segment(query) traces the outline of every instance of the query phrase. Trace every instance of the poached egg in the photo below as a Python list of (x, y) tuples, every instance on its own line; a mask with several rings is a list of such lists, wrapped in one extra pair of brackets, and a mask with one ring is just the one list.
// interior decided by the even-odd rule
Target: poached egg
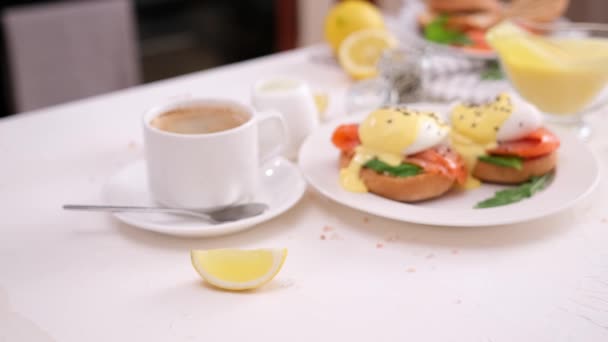
[(471, 175), (480, 156), (486, 155), (486, 150), (496, 147), (499, 142), (510, 141), (523, 138), (540, 127), (542, 123), (542, 118), (540, 112), (530, 104), (508, 93), (500, 93), (493, 102), (479, 105), (473, 105), (457, 104), (453, 107), (449, 118), (452, 128), (450, 135), (450, 141), (452, 146), (463, 158), (469, 174), (465, 187), (469, 189), (479, 186), (480, 182)]
[(371, 160), (376, 159), (395, 167), (400, 165), (406, 156), (420, 152), (440, 144), (446, 140), (450, 130), (449, 126), (434, 113), (401, 108), (386, 108), (377, 110), (369, 114), (359, 126), (358, 131), (361, 144), (355, 149), (355, 153), (348, 167), (344, 168), (340, 171), (340, 184), (347, 190), (353, 192), (368, 192), (367, 188), (359, 176), (362, 167)]

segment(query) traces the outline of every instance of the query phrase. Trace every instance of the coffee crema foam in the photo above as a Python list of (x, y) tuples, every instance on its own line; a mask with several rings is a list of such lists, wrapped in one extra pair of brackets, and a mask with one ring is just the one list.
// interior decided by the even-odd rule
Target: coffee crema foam
[(184, 134), (205, 134), (219, 132), (235, 128), (242, 125), (247, 122), (250, 118), (249, 114), (236, 108), (220, 105), (199, 105), (195, 106), (176, 108), (165, 112), (157, 116), (150, 121), (150, 125), (160, 130), (173, 133)]

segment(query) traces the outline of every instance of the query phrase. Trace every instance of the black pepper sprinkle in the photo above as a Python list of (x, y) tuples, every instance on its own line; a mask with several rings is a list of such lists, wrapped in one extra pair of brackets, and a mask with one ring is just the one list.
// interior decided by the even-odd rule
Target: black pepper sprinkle
[(388, 119), (387, 122), (389, 124), (393, 123), (392, 122), (392, 119)]
[(520, 121), (519, 126), (519, 127), (523, 127), (524, 126), (522, 121), (521, 123)]
[(472, 123), (471, 126), (473, 128), (474, 128), (478, 125), (476, 123)]
[(460, 120), (463, 120), (464, 118), (463, 114), (462, 116), (461, 114), (459, 117)]
[(499, 131), (499, 127), (497, 126), (493, 128), (495, 129), (494, 130), (497, 132)]

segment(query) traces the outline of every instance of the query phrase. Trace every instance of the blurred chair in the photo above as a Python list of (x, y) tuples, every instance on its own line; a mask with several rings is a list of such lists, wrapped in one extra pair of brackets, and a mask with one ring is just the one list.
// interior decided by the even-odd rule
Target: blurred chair
[(136, 38), (132, 7), (128, 0), (91, 0), (87, 1), (72, 1), (39, 5), (9, 8), (4, 11), (2, 18), (4, 28), (9, 71), (9, 78), (14, 110), (18, 112), (26, 111), (116, 90), (138, 84), (140, 76)]
[(567, 17), (573, 20), (578, 21), (595, 22), (608, 23), (608, 1), (604, 0), (571, 0), (570, 5), (567, 12)]

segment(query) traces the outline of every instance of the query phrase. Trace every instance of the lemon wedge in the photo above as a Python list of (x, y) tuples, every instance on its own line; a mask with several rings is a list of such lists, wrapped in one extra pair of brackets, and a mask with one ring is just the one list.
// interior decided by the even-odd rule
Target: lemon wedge
[(287, 256), (287, 249), (261, 249), (253, 250), (231, 249), (199, 250), (191, 250), (191, 257), (192, 265), (202, 278), (210, 284), (219, 288), (229, 290), (245, 290), (257, 288), (272, 280), (280, 270)]
[(392, 34), (385, 30), (379, 29), (368, 29), (355, 32), (348, 36), (341, 44), (338, 53), (338, 57), (340, 64), (347, 73), (355, 79), (363, 79), (373, 77), (377, 75), (377, 63), (385, 50), (397, 47), (398, 43), (396, 38)]

